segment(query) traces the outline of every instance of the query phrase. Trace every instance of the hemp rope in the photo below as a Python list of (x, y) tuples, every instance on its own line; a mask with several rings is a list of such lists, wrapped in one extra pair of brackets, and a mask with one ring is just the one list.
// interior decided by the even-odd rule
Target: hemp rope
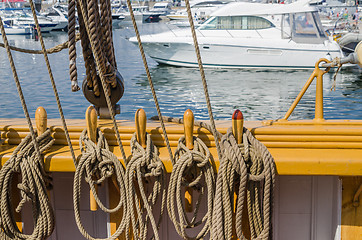
[[(51, 48), (47, 49), (46, 50), (47, 53), (50, 54), (56, 53), (61, 51), (67, 48), (69, 43), (67, 40), (66, 42), (59, 44)], [(35, 50), (20, 48), (14, 46), (10, 46), (10, 49), (16, 51), (24, 53), (33, 54), (43, 54), (43, 51), (41, 50)], [(80, 40), (80, 34), (76, 34), (75, 40), (76, 42)], [(4, 43), (0, 43), (0, 47), (6, 48), (5, 47)]]
[[(47, 53), (42, 35), (41, 31), (38, 31), (39, 39), (42, 49), (43, 53), (50, 79), (53, 90), (61, 120), (62, 124), (65, 134), (68, 146), (69, 146), (72, 158), (74, 165), (76, 165), (76, 159), (75, 155), (70, 138), (65, 119), (64, 114), (62, 109), (58, 92), (56, 86), (55, 82), (51, 68)], [(40, 28), (38, 20), (35, 9), (35, 4), (34, 6), (33, 0), (29, 0), (30, 5), (34, 19), (35, 25), (37, 29), (41, 29)]]
[(215, 143), (219, 159), (221, 159), (221, 149), (219, 144), (217, 131), (214, 120), (212, 110), (211, 103), (208, 91), (207, 83), (204, 71), (200, 52), (196, 34), (193, 19), (190, 5), (189, 0), (185, 0), (186, 8), (188, 14), (188, 18), (192, 35), (194, 45), (198, 63), (200, 73), (203, 85), (204, 93), (207, 105), (208, 112), (211, 126), (211, 132), (213, 135), (215, 139)]
[[(108, 109), (113, 123), (113, 127), (116, 135), (117, 142), (120, 148), (123, 159), (126, 165), (127, 159), (122, 143), (118, 129), (117, 123), (116, 123), (114, 110), (111, 103), (109, 90), (106, 84), (105, 76), (104, 76), (102, 71), (99, 71), (99, 75), (104, 93), (107, 104)], [(86, 11), (84, 5), (84, 1), (80, 0), (77, 2), (79, 3), (79, 7), (78, 11), (80, 10), (81, 14), (83, 19), (87, 19)], [(96, 51), (94, 51), (94, 58), (98, 69), (101, 69), (101, 62), (100, 55), (103, 53)], [(90, 31), (89, 24), (93, 22), (88, 23), (88, 21), (84, 21), (84, 26), (87, 34), (89, 37), (91, 33)], [(92, 38), (88, 38), (92, 49), (96, 49), (95, 42), (96, 39)], [(97, 3), (95, 6), (98, 7)]]
[(172, 164), (174, 164), (174, 159), (171, 148), (169, 142), (168, 136), (166, 130), (162, 115), (159, 105), (151, 75), (148, 66), (146, 58), (141, 40), (136, 21), (134, 15), (131, 2), (130, 0), (127, 0), (127, 4), (130, 14), (135, 32), (137, 39), (139, 48), (144, 65), (144, 66), (147, 76), (152, 94), (155, 104), (159, 119), (160, 119), (161, 126), (165, 140), (169, 155)]
[[(275, 173), (274, 160), (266, 147), (262, 144), (245, 128), (243, 134), (243, 144), (238, 145), (232, 133), (231, 127), (229, 128), (226, 135), (223, 136), (221, 143), (223, 150), (223, 157), (220, 164), (216, 186), (216, 191), (214, 203), (213, 220), (213, 226), (211, 235), (212, 239), (231, 239), (232, 234), (233, 212), (235, 212), (236, 232), (237, 238), (242, 239), (246, 239), (242, 231), (242, 225), (244, 202), (247, 201), (247, 208), (250, 226), (251, 239), (260, 239), (258, 240), (270, 239), (272, 234), (272, 225), (271, 221), (273, 200), (273, 190), (275, 183)], [(238, 194), (236, 207), (234, 210), (234, 192), (236, 189), (236, 182), (239, 182)]]
[[(54, 213), (47, 195), (47, 186), (51, 180), (50, 176), (45, 172), (43, 159), (38, 157), (31, 138), (31, 134), (28, 134), (17, 147), (8, 161), (6, 161), (0, 171), (0, 189), (1, 195), (0, 218), (0, 225), (2, 229), (0, 232), (1, 239), (46, 239), (52, 234), (54, 227)], [(17, 227), (13, 211), (12, 193), (15, 191), (11, 186), (17, 172), (21, 175), (22, 182), (17, 185), (21, 195), (21, 200), (15, 211), (19, 213), (26, 202), (31, 202), (33, 213), (34, 228), (32, 234), (28, 235), (21, 232)], [(41, 153), (45, 151), (51, 147), (55, 140), (51, 138), (51, 132), (48, 128), (41, 136), (36, 139)]]
[[(131, 140), (131, 148), (132, 154), (126, 168), (126, 178), (128, 206), (137, 211), (130, 211), (132, 224), (133, 238), (138, 239), (146, 239), (148, 230), (149, 223), (151, 223), (153, 234), (154, 235), (150, 238), (158, 240), (160, 239), (158, 231), (161, 223), (166, 201), (166, 171), (162, 162), (158, 155), (158, 149), (153, 143), (149, 134), (146, 132), (146, 150), (141, 146), (136, 139), (136, 134), (135, 132)], [(160, 209), (159, 218), (157, 224), (153, 213), (153, 209), (159, 197), (161, 206)], [(144, 185), (144, 180), (154, 185), (152, 191), (147, 197)], [(137, 189), (139, 191), (140, 199), (137, 193)], [(128, 240), (128, 233), (126, 238)]]
[[(178, 234), (184, 239), (201, 239), (205, 237), (212, 228), (212, 215), (213, 201), (215, 190), (215, 164), (213, 158), (205, 144), (197, 137), (193, 137), (194, 145), (194, 150), (189, 150), (185, 145), (185, 137), (181, 137), (179, 140), (178, 146), (175, 153), (175, 163), (170, 177), (167, 200), (167, 208), (170, 218), (173, 223)], [(189, 220), (184, 208), (181, 194), (182, 192), (182, 186), (190, 187), (199, 192), (199, 196), (197, 200), (191, 221)], [(203, 195), (205, 194), (207, 190), (207, 212), (200, 220), (198, 217), (199, 209)], [(195, 237), (188, 236), (186, 230), (200, 225), (205, 224)], [(190, 176), (192, 180), (187, 181), (186, 176)], [(176, 216), (176, 207), (177, 209), (178, 216)], [(206, 184), (202, 184), (203, 180)]]
[[(81, 134), (79, 141), (79, 143), (82, 155), (76, 168), (74, 179), (73, 192), (73, 198), (75, 218), (78, 227), (82, 235), (89, 240), (99, 239), (98, 238), (94, 238), (87, 233), (82, 224), (80, 214), (81, 182), (84, 177), (89, 186), (98, 205), (105, 213), (113, 213), (122, 209), (123, 213), (121, 221), (116, 231), (113, 235), (105, 239), (110, 240), (117, 239), (123, 231), (125, 231), (130, 219), (129, 206), (127, 205), (127, 201), (125, 181), (125, 171), (122, 164), (113, 153), (109, 150), (109, 146), (102, 132), (98, 129), (97, 145), (89, 139), (87, 133), (86, 128)], [(120, 199), (118, 205), (112, 209), (105, 207), (96, 193), (96, 190), (93, 184), (100, 184), (113, 175), (116, 175), (116, 180), (120, 189)]]
[[(7, 53), (9, 61), (13, 74), (14, 79), (25, 116), (27, 121), (32, 141), (32, 145), (36, 154), (32, 154), (32, 158), (37, 160), (38, 163), (43, 163), (41, 152), (38, 142), (37, 143), (35, 132), (33, 128), (25, 100), (20, 83), (10, 49), (7, 39), (3, 23), (0, 16), (0, 28), (3, 40)], [(41, 217), (36, 219), (35, 224), (34, 236), (40, 235), (45, 237), (50, 235), (54, 228), (54, 220), (50, 220), (49, 226), (45, 226), (45, 229), (42, 233), (37, 229), (44, 225), (48, 225), (43, 222), (50, 218), (53, 219), (52, 209), (49, 209), (50, 205), (49, 201), (46, 195), (41, 194), (41, 204), (34, 207), (39, 207), (38, 212), (36, 211), (34, 209), (34, 216), (37, 217), (41, 211)], [(19, 235), (19, 231), (17, 227), (15, 229), (13, 224), (14, 218), (9, 219), (4, 212), (4, 216), (0, 216), (6, 218), (6, 220), (1, 219), (1, 223), (0, 225), (2, 229), (3, 235), (9, 234), (9, 236), (2, 236), (5, 238), (13, 236)], [(41, 175), (38, 174), (40, 180), (35, 180), (38, 188), (41, 183), (38, 182), (42, 180), (45, 181), (45, 180), (40, 178), (46, 176), (45, 170), (41, 167), (39, 168)], [(2, 201), (2, 206), (7, 203)], [(24, 189), (24, 193), (28, 191), (27, 189)], [(28, 137), (27, 141), (30, 141), (30, 137)], [(4, 167), (2, 171), (7, 171)], [(4, 179), (10, 181), (13, 179)], [(35, 169), (31, 169), (32, 171), (36, 171)], [(1, 184), (5, 184), (2, 180)], [(42, 215), (46, 213), (46, 216)], [(42, 189), (37, 189), (40, 191)], [(7, 194), (3, 192), (2, 194)]]
[[(111, 5), (109, 0), (100, 0), (100, 10), (99, 8), (97, 0), (83, 1), (85, 0), (79, 0), (77, 3), (77, 7), (79, 19), (82, 47), (87, 76), (87, 83), (89, 87), (93, 87), (93, 91), (96, 96), (100, 95), (99, 80), (97, 74), (102, 77), (106, 84), (102, 83), (102, 87), (107, 87), (107, 94), (110, 94), (111, 87), (116, 87), (117, 83), (116, 78), (116, 70), (117, 68), (114, 54), (114, 50), (112, 38), (112, 17), (110, 9)], [(68, 32), (69, 40), (70, 73), (72, 84), (76, 81), (77, 77), (76, 60), (76, 53), (74, 37), (75, 27), (75, 0), (69, 0), (69, 16), (68, 23), (70, 32)]]
[(68, 9), (68, 33), (69, 61), (69, 69), (71, 84), (71, 88), (73, 92), (80, 90), (80, 87), (78, 86), (77, 75), (76, 60), (75, 35), (76, 15), (75, 17), (76, 8), (75, 10), (76, 5), (76, 3), (75, 5), (76, 0), (69, 0)]

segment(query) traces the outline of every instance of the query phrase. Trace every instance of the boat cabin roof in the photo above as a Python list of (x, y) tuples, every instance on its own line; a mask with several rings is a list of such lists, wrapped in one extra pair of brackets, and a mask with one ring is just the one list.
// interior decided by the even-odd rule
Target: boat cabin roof
[(305, 1), (301, 0), (303, 1), (299, 1), (289, 4), (268, 4), (258, 3), (240, 2), (230, 3), (212, 13), (211, 16), (238, 16), (249, 15), (247, 16), (256, 15), (275, 15), (291, 13), (313, 12), (317, 11), (315, 7), (309, 5), (309, 0)]

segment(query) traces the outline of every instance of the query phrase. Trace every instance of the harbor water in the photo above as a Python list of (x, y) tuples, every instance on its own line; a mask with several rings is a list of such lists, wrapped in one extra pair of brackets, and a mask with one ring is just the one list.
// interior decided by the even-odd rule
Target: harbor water
[[(271, 70), (211, 69), (205, 69), (214, 116), (218, 120), (230, 119), (234, 110), (239, 109), (243, 112), (245, 120), (262, 120), (282, 118), (311, 74), (312, 70), (295, 71)], [(163, 116), (182, 117), (185, 110), (189, 108), (193, 111), (197, 120), (205, 120), (209, 118), (200, 74), (198, 69), (158, 65), (153, 59), (147, 58), (150, 70)], [(131, 44), (127, 39), (135, 35), (132, 26), (125, 26), (114, 30), (113, 34), (118, 70), (124, 78), (125, 86), (125, 94), (119, 102), (121, 109), (121, 114), (117, 115), (117, 119), (133, 119), (135, 112), (138, 108), (144, 108), (148, 118), (157, 114), (138, 46)], [(37, 107), (42, 106), (47, 110), (48, 118), (60, 118), (43, 56), (12, 51), (18, 74), (30, 114), (33, 116)], [(333, 73), (327, 73), (324, 78), (324, 111), (326, 119), (362, 119), (362, 74), (357, 68), (353, 70), (344, 70), (337, 74), (335, 91), (330, 90), (333, 83)], [(71, 91), (69, 76), (69, 68), (68, 51), (64, 50), (60, 52), (48, 55), (60, 96), (65, 117), (69, 119), (84, 118), (84, 113), (89, 104), (85, 99), (81, 91), (75, 93)], [(23, 118), (24, 116), (5, 49), (0, 47), (0, 118)], [(315, 83), (313, 83), (289, 119), (313, 119), (314, 115)], [(22, 48), (33, 49), (41, 49), (40, 42), (32, 38), (24, 36), (8, 36), (10, 45)], [(49, 48), (67, 41), (67, 34), (63, 32), (53, 32), (44, 35), (45, 45)], [(152, 33), (168, 30), (173, 27), (165, 23), (140, 24), (139, 29), (141, 33)], [(77, 62), (79, 85), (85, 77), (85, 70), (80, 43), (77, 43)]]

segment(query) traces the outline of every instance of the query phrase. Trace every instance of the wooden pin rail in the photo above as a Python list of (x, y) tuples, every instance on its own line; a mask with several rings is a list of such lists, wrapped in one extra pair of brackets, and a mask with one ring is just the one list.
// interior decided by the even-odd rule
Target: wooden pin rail
[[(244, 126), (250, 130), (269, 150), (275, 159), (278, 174), (283, 175), (342, 175), (347, 176), (362, 175), (362, 121), (354, 120), (326, 120), (322, 123), (316, 124), (310, 120), (300, 121), (271, 122), (245, 121)], [(75, 170), (62, 128), (59, 120), (48, 119), (48, 126), (53, 131), (52, 135), (56, 140), (55, 145), (45, 155), (46, 170), (58, 172), (70, 172)], [(5, 141), (0, 147), (0, 158), (3, 164), (11, 155), (16, 146), (29, 132), (25, 120), (0, 119), (0, 126), (1, 138)], [(167, 172), (171, 172), (172, 166), (159, 122), (153, 121), (148, 121), (146, 130), (150, 135), (155, 145), (159, 147), (161, 160), (164, 162)], [(126, 154), (130, 156), (130, 149), (129, 145), (132, 135), (136, 130), (133, 121), (118, 120), (117, 123)], [(108, 120), (98, 120), (98, 126), (105, 135), (110, 145), (111, 150), (122, 160), (121, 154), (116, 142), (116, 138), (112, 128), (112, 123)], [(70, 135), (76, 155), (80, 155), (78, 144), (80, 134), (86, 126), (85, 120), (68, 120)], [(213, 136), (205, 129), (194, 127), (193, 134), (199, 137), (206, 143), (215, 159), (217, 168), (219, 164)], [(177, 141), (184, 133), (183, 125), (174, 123), (165, 123), (173, 152), (177, 146)], [(216, 121), (218, 131), (225, 134), (228, 127), (232, 127), (231, 121)]]

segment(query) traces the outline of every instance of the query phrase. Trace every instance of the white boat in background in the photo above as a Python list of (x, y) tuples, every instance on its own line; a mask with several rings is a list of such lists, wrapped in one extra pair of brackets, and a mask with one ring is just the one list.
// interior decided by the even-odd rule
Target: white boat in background
[(58, 24), (51, 30), (56, 31), (62, 31), (62, 30), (66, 31), (68, 26), (68, 20), (65, 14), (57, 7), (55, 7), (53, 6), (52, 8), (48, 9), (48, 11), (44, 13), (40, 14), (43, 16), (50, 19), (52, 22), (56, 22)]
[[(269, 4), (238, 2), (228, 4), (214, 12), (208, 20), (196, 29), (203, 65), (207, 67), (238, 68), (267, 68), (302, 69), (313, 68), (316, 61), (321, 58), (332, 59), (343, 55), (339, 45), (326, 36), (322, 28), (317, 10), (309, 5), (307, 1), (299, 1), (291, 4)], [(155, 60), (160, 63), (178, 66), (194, 67), (198, 66), (190, 29), (166, 32), (157, 34), (141, 36), (142, 43), (147, 54)], [(130, 42), (137, 43), (137, 38), (130, 38)]]
[[(35, 24), (34, 19), (32, 15), (31, 10), (26, 8), (21, 8), (23, 9), (6, 9), (2, 10), (3, 19), (4, 23), (5, 23), (11, 26), (28, 27), (35, 29)], [(57, 21), (53, 21), (49, 18), (41, 15), (38, 15), (38, 20), (41, 31), (43, 33), (52, 31), (57, 26), (59, 22)]]
[(150, 10), (151, 12), (155, 12), (160, 14), (160, 16), (165, 16), (171, 13), (172, 3), (170, 2), (156, 2)]
[[(160, 13), (156, 12), (153, 12), (149, 11), (149, 6), (132, 5), (132, 8), (135, 19), (137, 23), (156, 22), (160, 21)], [(113, 8), (112, 13), (112, 21), (114, 21), (113, 19), (117, 20), (121, 18), (120, 24), (132, 24), (132, 20), (128, 8), (119, 7), (117, 8)]]
[[(7, 24), (4, 24), (4, 27), (6, 35), (28, 35), (32, 34), (32, 28), (28, 26), (21, 27), (19, 26), (11, 26)], [(1, 36), (1, 31), (0, 34)]]
[[(219, 8), (225, 5), (227, 3), (235, 1), (233, 0), (192, 0), (194, 1), (190, 1), (190, 6), (193, 17), (197, 17), (199, 21), (201, 19), (205, 20), (209, 18), (210, 14)], [(175, 11), (170, 13), (166, 15), (170, 20), (178, 20), (178, 21), (182, 20), (184, 21), (188, 19), (188, 17), (186, 9), (180, 9), (182, 10)]]

